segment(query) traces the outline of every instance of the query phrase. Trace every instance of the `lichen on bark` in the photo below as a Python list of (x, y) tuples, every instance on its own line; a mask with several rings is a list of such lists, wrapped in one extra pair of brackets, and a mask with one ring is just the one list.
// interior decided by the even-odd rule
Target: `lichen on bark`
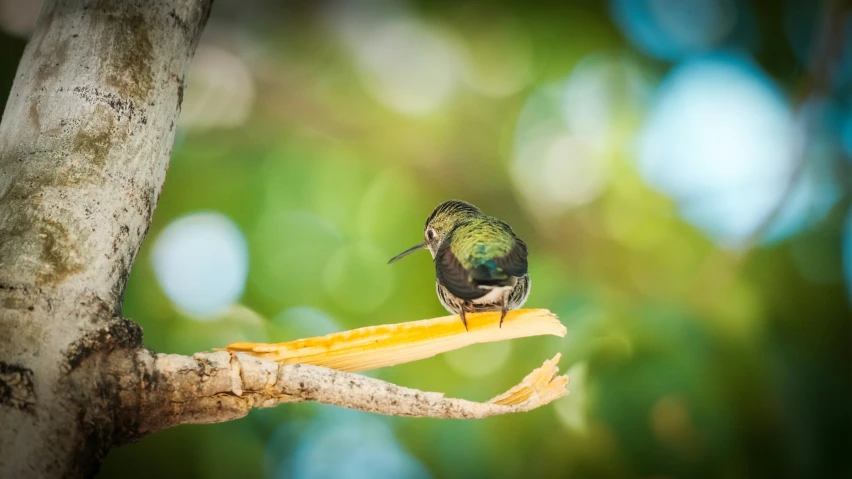
[(154, 49), (149, 33), (150, 27), (141, 12), (122, 17), (106, 12), (107, 22), (111, 26), (102, 40), (106, 43), (101, 47), (111, 52), (105, 59), (106, 84), (115, 89), (121, 96), (130, 98), (139, 103), (145, 102), (149, 97), (154, 85), (154, 76), (152, 72)]

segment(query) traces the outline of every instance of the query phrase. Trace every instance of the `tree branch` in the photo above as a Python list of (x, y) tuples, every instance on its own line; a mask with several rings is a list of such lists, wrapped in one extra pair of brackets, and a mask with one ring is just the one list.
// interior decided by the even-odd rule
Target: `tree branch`
[(549, 310), (522, 309), (509, 312), (500, 328), (500, 312), (472, 313), (468, 315), (469, 330), (464, 329), (457, 315), (386, 325), (373, 326), (278, 344), (237, 343), (225, 351), (187, 356), (155, 353), (146, 349), (122, 349), (106, 360), (120, 398), (117, 414), (118, 442), (125, 442), (178, 424), (223, 422), (246, 416), (252, 408), (272, 407), (282, 403), (311, 401), (388, 415), (467, 419), (527, 411), (544, 405), (566, 394), (567, 376), (557, 376), (559, 354), (528, 375), (515, 387), (485, 403), (443, 397), (443, 393), (419, 391), (352, 373), (413, 361), (473, 344), (540, 335), (564, 336), (566, 329)]
[(282, 403), (311, 401), (388, 415), (460, 419), (481, 418), (496, 415), (528, 411), (549, 403), (565, 394), (568, 377), (556, 375), (559, 354), (528, 375), (519, 385), (485, 403), (445, 397), (442, 393), (419, 391), (360, 375), (306, 364), (284, 364), (239, 353), (218, 352), (197, 354), (193, 356), (158, 354), (142, 349), (120, 361), (114, 361), (114, 374), (123, 379), (120, 389), (124, 408), (137, 414), (126, 433), (128, 440), (178, 424), (223, 422), (245, 416), (253, 408), (271, 407)]
[(260, 358), (288, 363), (311, 364), (349, 372), (365, 371), (415, 361), (477, 343), (500, 341), (542, 335), (564, 336), (567, 330), (554, 314), (546, 309), (521, 309), (510, 311), (501, 319), (500, 311), (492, 312), (467, 313), (467, 327), (463, 326), (458, 315), (453, 315), (401, 323), (371, 326), (329, 334), (324, 336), (272, 344), (242, 342), (229, 344), (226, 350), (232, 352), (246, 352)]

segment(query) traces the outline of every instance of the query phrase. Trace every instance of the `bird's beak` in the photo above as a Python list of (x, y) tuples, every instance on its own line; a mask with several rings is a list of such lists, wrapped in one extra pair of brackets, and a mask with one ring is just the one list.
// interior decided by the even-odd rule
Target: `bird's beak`
[(392, 263), (412, 253), (422, 249), (426, 248), (426, 243), (421, 243), (406, 250), (392, 258), (388, 262), (388, 264)]

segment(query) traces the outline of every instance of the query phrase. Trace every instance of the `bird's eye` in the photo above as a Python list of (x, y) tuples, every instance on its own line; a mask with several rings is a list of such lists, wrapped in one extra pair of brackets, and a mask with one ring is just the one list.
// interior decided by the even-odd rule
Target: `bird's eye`
[(435, 234), (434, 230), (431, 230), (431, 229), (427, 231), (427, 236), (428, 240), (432, 240), (435, 238)]

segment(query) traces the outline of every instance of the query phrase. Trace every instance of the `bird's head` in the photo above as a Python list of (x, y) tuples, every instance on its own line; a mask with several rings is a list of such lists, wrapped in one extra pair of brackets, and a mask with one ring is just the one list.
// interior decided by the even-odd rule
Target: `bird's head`
[(421, 249), (428, 249), (434, 258), (442, 243), (458, 224), (482, 215), (481, 211), (475, 206), (460, 200), (450, 200), (438, 205), (427, 218), (424, 230), (424, 241), (419, 244), (408, 249), (391, 259), (389, 264)]

